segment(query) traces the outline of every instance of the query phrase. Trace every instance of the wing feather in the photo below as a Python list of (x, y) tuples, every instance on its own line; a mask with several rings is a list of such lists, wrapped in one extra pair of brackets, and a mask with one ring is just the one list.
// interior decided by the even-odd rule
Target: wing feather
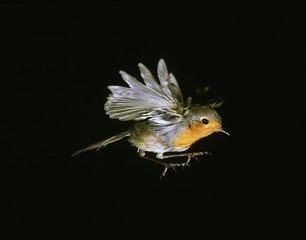
[(170, 73), (169, 76), (169, 80), (170, 84), (169, 86), (170, 90), (172, 93), (175, 99), (177, 99), (177, 100), (179, 104), (183, 104), (183, 99), (182, 94), (180, 88), (176, 79), (172, 73)]
[(143, 78), (145, 85), (155, 91), (157, 94), (163, 97), (163, 93), (160, 87), (160, 86), (155, 79), (152, 74), (146, 66), (145, 66), (141, 63), (139, 63), (138, 66), (140, 70), (141, 76)]
[(158, 68), (157, 73), (158, 71), (158, 76), (160, 83), (162, 91), (168, 96), (173, 103), (173, 104), (177, 104), (177, 102), (173, 95), (172, 94), (171, 90), (169, 88), (169, 76), (167, 68), (165, 63), (163, 59), (161, 59), (158, 64)]
[(163, 59), (161, 59), (158, 64), (158, 76), (160, 84), (155, 80), (151, 72), (141, 63), (138, 64), (142, 79), (143, 77), (144, 84), (140, 82), (135, 78), (123, 71), (119, 71), (120, 74), (129, 87), (117, 86), (107, 86), (111, 92), (104, 107), (107, 114), (112, 118), (118, 119), (122, 121), (134, 120), (137, 121), (147, 119), (152, 122), (159, 124), (172, 123), (177, 121), (182, 118), (180, 111), (183, 105), (182, 96), (179, 86), (175, 78), (171, 73), (169, 74), (167, 68)]

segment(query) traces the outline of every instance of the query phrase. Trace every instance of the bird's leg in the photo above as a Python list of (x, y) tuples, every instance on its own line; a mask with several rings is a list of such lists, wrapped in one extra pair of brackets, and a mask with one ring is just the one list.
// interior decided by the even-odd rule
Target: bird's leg
[[(152, 158), (149, 157), (145, 155), (145, 152), (141, 150), (139, 150), (139, 156), (148, 160), (155, 162), (164, 166), (165, 168), (163, 172), (162, 171), (162, 176), (165, 176), (166, 173), (169, 168), (171, 168), (175, 169), (175, 167), (180, 167), (189, 166), (189, 161), (190, 163), (191, 158), (193, 158), (197, 159), (196, 156), (209, 154), (211, 153), (205, 152), (200, 152), (188, 153), (176, 154), (168, 155), (164, 155), (161, 153), (156, 155), (157, 159)], [(162, 159), (173, 158), (175, 157), (187, 157), (187, 161), (182, 163), (167, 163), (158, 159)]]
[(157, 159), (152, 158), (145, 155), (145, 151), (139, 150), (139, 153), (138, 151), (139, 156), (143, 158), (154, 162), (159, 164), (163, 165), (165, 164), (161, 161)]
[(171, 168), (175, 169), (175, 167), (181, 167), (186, 166), (186, 163), (166, 163), (160, 160), (156, 159), (146, 156), (144, 151), (139, 151), (139, 156), (146, 159), (162, 165), (164, 166), (164, 170), (161, 175), (161, 176), (165, 176), (166, 173), (169, 168)]
[(169, 155), (157, 154), (156, 157), (160, 159), (164, 159), (178, 157), (187, 157), (187, 161), (183, 163), (164, 163), (163, 161), (163, 165), (165, 166), (165, 168), (162, 174), (164, 176), (168, 169), (168, 168), (172, 168), (179, 167), (189, 166), (189, 161), (190, 163), (191, 158), (193, 158), (197, 160), (196, 156), (203, 155), (210, 155), (210, 153), (205, 151), (206, 152), (197, 152), (189, 153), (175, 154)]
[(203, 155), (211, 155), (210, 153), (205, 151), (206, 152), (197, 152), (189, 153), (175, 154), (167, 155), (159, 154), (158, 153), (156, 157), (160, 159), (164, 159), (178, 157), (187, 157), (187, 162), (186, 160), (185, 164), (188, 164), (192, 157), (193, 158), (197, 159), (196, 156)]

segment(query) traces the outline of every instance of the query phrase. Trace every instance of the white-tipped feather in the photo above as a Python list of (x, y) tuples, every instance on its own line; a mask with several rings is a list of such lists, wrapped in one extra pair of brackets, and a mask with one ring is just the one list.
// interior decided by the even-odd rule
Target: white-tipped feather
[(109, 86), (111, 93), (107, 99), (109, 100), (105, 104), (105, 111), (110, 117), (124, 121), (133, 120), (137, 121), (147, 119), (147, 118), (152, 122), (159, 124), (165, 124), (166, 120), (161, 118), (159, 112), (162, 111), (167, 111), (168, 114), (173, 115), (172, 122), (174, 117), (177, 119), (182, 117), (179, 111), (182, 107), (183, 103), (182, 96), (179, 86), (175, 78), (170, 72), (170, 76), (165, 63), (162, 58), (158, 64), (158, 76), (160, 84), (158, 84), (149, 70), (141, 63), (138, 64), (140, 72), (145, 84), (141, 83), (135, 78), (123, 71), (119, 72), (124, 80), (128, 85), (130, 87), (114, 86)]

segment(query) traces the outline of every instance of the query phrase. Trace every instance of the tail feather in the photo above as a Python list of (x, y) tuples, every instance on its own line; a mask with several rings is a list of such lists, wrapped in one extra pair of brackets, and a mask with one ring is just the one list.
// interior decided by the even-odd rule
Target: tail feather
[(109, 138), (95, 143), (79, 150), (72, 154), (72, 156), (74, 156), (80, 153), (95, 149), (98, 151), (101, 147), (106, 147), (108, 144), (121, 140), (121, 139), (130, 135), (130, 133), (129, 131), (125, 131), (125, 132), (120, 133)]

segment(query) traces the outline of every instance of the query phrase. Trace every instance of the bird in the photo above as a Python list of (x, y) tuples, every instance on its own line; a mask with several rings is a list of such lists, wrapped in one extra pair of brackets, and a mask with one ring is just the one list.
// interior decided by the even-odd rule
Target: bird
[[(185, 151), (191, 147), (195, 142), (216, 132), (220, 132), (229, 135), (222, 127), (222, 120), (216, 109), (222, 105), (223, 101), (211, 101), (206, 104), (192, 104), (192, 97), (188, 97), (185, 102), (178, 83), (173, 74), (168, 72), (165, 61), (161, 58), (158, 62), (157, 69), (158, 83), (148, 68), (142, 63), (138, 64), (143, 83), (124, 71), (120, 70), (119, 73), (128, 86), (111, 85), (107, 87), (111, 92), (107, 98), (104, 108), (105, 112), (112, 119), (117, 119), (121, 121), (132, 121), (131, 127), (124, 131), (111, 137), (93, 144), (74, 152), (72, 156), (91, 150), (99, 149), (117, 141), (127, 138), (130, 144), (138, 149), (137, 151), (140, 157), (155, 162), (164, 166), (161, 176), (164, 176), (169, 169), (175, 169), (179, 167), (189, 166), (189, 163), (192, 158), (197, 159), (197, 156), (210, 154), (208, 151), (187, 153)], [(171, 162), (167, 159), (186, 157), (186, 161), (182, 162)], [(147, 155), (147, 152), (155, 155), (155, 158)]]

